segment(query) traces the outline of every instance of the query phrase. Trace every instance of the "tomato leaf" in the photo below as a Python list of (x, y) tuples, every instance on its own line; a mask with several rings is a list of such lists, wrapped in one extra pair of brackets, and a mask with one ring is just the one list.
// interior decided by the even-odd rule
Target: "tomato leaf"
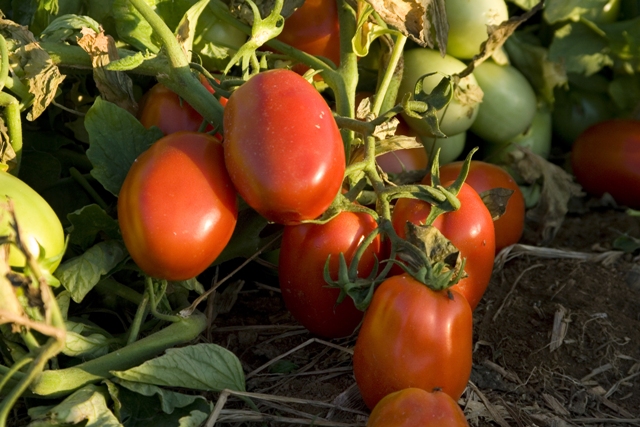
[(564, 63), (566, 72), (572, 72), (590, 75), (595, 73), (604, 67), (613, 65), (613, 61), (607, 53), (608, 46), (608, 42), (604, 33), (592, 25), (588, 25), (582, 22), (572, 22), (563, 26), (556, 30), (553, 40), (549, 47), (549, 59), (555, 62)]
[(607, 4), (612, 2), (609, 0), (546, 0), (544, 15), (545, 19), (548, 23), (553, 24), (562, 21), (578, 21), (584, 15), (595, 10), (602, 10)]
[(629, 235), (622, 235), (614, 240), (613, 244), (613, 248), (621, 250), (627, 253), (633, 253), (640, 250), (640, 239), (634, 237)]
[(60, 403), (54, 406), (30, 408), (29, 413), (33, 420), (38, 426), (71, 425), (82, 423), (87, 427), (122, 427), (122, 425), (108, 407), (106, 399), (107, 393), (105, 387), (100, 387), (93, 385), (88, 385), (73, 393)]
[(162, 130), (154, 127), (147, 130), (135, 117), (125, 110), (98, 97), (85, 116), (85, 125), (89, 134), (90, 145), (86, 153), (94, 168), (90, 173), (112, 194), (117, 195), (131, 165), (139, 154), (146, 150), (154, 142), (163, 136)]
[(193, 47), (198, 19), (209, 3), (209, 0), (200, 0), (187, 10), (175, 31), (176, 37), (186, 56), (190, 59)]
[(68, 220), (72, 225), (68, 230), (70, 237), (69, 244), (77, 245), (84, 251), (93, 244), (98, 233), (103, 232), (111, 239), (121, 239), (119, 231), (118, 222), (107, 214), (104, 210), (97, 205), (91, 204), (67, 215)]
[(157, 396), (161, 403), (161, 409), (167, 414), (173, 413), (176, 408), (182, 408), (193, 404), (195, 401), (200, 400), (207, 401), (201, 396), (193, 395), (189, 395), (163, 389), (154, 385), (124, 380), (116, 377), (113, 382), (131, 391), (148, 397)]
[(117, 266), (121, 261), (125, 259), (126, 253), (123, 244), (117, 241), (99, 242), (81, 255), (73, 258), (61, 264), (55, 272), (54, 276), (59, 279), (61, 283), (70, 293), (73, 300), (77, 303), (81, 302), (88, 292), (100, 281), (101, 277), (109, 272)]
[(113, 371), (112, 373), (115, 377), (129, 381), (162, 386), (183, 387), (197, 390), (220, 391), (226, 388), (243, 391), (245, 390), (244, 373), (239, 360), (233, 353), (215, 344), (197, 344), (180, 348), (168, 349), (164, 355), (147, 361), (141, 365), (125, 371)]
[(97, 358), (109, 352), (109, 338), (102, 333), (91, 333), (97, 330), (102, 331), (97, 328), (92, 327), (83, 323), (75, 322), (66, 320), (65, 324), (67, 331), (65, 339), (65, 345), (61, 352), (66, 355), (72, 357), (81, 357), (85, 360)]
[(44, 41), (51, 41), (60, 42), (71, 41), (75, 42), (75, 37), (79, 36), (79, 31), (83, 28), (89, 28), (96, 32), (100, 32), (100, 24), (89, 16), (81, 16), (73, 14), (67, 14), (57, 18), (50, 23), (40, 35), (40, 39)]
[(500, 218), (506, 211), (508, 202), (511, 196), (514, 192), (514, 190), (503, 188), (493, 188), (493, 189), (480, 193), (481, 198), (491, 214), (492, 218), (494, 221)]
[(640, 98), (640, 74), (636, 73), (632, 75), (620, 75), (613, 78), (609, 85), (609, 93), (616, 106), (622, 111), (633, 112), (638, 106)]

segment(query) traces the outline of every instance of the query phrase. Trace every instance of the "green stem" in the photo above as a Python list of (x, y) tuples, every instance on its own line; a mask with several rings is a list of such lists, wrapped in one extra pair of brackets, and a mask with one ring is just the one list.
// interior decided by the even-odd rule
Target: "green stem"
[(16, 167), (10, 170), (13, 175), (18, 176), (22, 154), (22, 148), (23, 144), (22, 135), (22, 126), (20, 114), (20, 104), (16, 98), (5, 92), (0, 92), (0, 106), (4, 107), (5, 109), (4, 113), (9, 136), (10, 143), (16, 155), (15, 159)]
[[(174, 315), (169, 315), (161, 313), (157, 311), (157, 306), (159, 301), (156, 300), (155, 290), (153, 284), (153, 279), (147, 275), (146, 280), (146, 293), (149, 297), (150, 303), (150, 310), (152, 315), (158, 319), (174, 323), (179, 322), (182, 318), (178, 316)], [(166, 281), (164, 281), (164, 286), (166, 289)], [(164, 295), (164, 291), (160, 294)]]
[(383, 108), (385, 101), (395, 103), (397, 92), (397, 85), (395, 88), (395, 94), (390, 92), (391, 82), (395, 79), (399, 81), (402, 76), (401, 73), (398, 77), (397, 68), (398, 64), (403, 54), (404, 47), (406, 43), (407, 37), (399, 33), (393, 48), (392, 53), (386, 68), (385, 73), (379, 85), (372, 108), (372, 113), (377, 116)]
[(112, 376), (111, 372), (125, 370), (132, 368), (176, 345), (183, 344), (195, 339), (206, 328), (207, 322), (206, 317), (198, 312), (186, 318), (181, 318), (179, 322), (174, 323), (159, 331), (111, 353), (73, 367), (57, 370), (50, 370), (42, 372), (31, 385), (31, 391), (41, 397), (54, 398), (66, 395), (90, 383), (95, 383)]
[(133, 321), (129, 329), (129, 333), (127, 341), (127, 345), (134, 343), (137, 340), (140, 328), (146, 316), (148, 311), (148, 307), (149, 297), (147, 293), (145, 293), (143, 298), (138, 307)]
[(30, 330), (25, 329), (20, 333), (23, 340), (23, 341), (29, 350), (30, 351), (35, 351), (40, 348), (40, 344)]
[[(209, 122), (218, 127), (222, 125), (223, 107), (215, 97), (205, 88), (191, 71), (189, 64), (189, 60), (185, 55), (175, 36), (164, 22), (149, 5), (145, 0), (128, 0), (147, 21), (161, 40), (170, 65), (169, 69), (158, 75), (158, 80), (170, 89), (177, 93), (184, 99)], [(168, 76), (164, 73), (168, 72)]]
[(100, 291), (106, 293), (110, 294), (114, 294), (124, 299), (137, 305), (141, 304), (144, 298), (144, 296), (127, 286), (122, 284), (111, 278), (106, 278), (97, 283), (95, 288)]
[(0, 91), (4, 90), (4, 85), (7, 80), (9, 76), (9, 71), (10, 67), (9, 62), (9, 55), (7, 47), (5, 38), (0, 34)]
[(71, 177), (79, 184), (83, 187), (83, 188), (94, 200), (103, 210), (107, 210), (109, 207), (107, 204), (91, 185), (88, 182), (85, 178), (75, 167), (71, 167), (69, 170)]
[(14, 364), (9, 370), (3, 366), (1, 367), (7, 370), (1, 373), (3, 374), (2, 380), (0, 380), (0, 395), (2, 390), (9, 381), (15, 374), (19, 381), (24, 378), (24, 374), (19, 371), (22, 367), (29, 363), (33, 361), (33, 357), (25, 357), (20, 360), (14, 363)]

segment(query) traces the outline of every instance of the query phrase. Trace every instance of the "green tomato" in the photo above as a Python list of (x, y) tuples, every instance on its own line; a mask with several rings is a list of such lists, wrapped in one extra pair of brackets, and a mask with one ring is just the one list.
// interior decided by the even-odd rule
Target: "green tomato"
[(439, 158), (439, 164), (442, 165), (452, 162), (457, 159), (464, 150), (466, 139), (466, 132), (462, 132), (458, 134), (452, 135), (447, 138), (419, 137), (429, 154), (434, 153), (438, 148), (440, 149)]
[[(6, 204), (9, 198), (13, 202), (14, 210), (20, 229), (22, 238), (31, 254), (37, 257), (43, 257), (47, 262), (46, 268), (51, 272), (55, 270), (61, 261), (65, 248), (64, 232), (60, 221), (51, 207), (38, 193), (22, 181), (6, 172), (0, 172), (0, 236), (11, 234), (10, 219)], [(9, 263), (11, 267), (25, 267), (26, 261), (24, 256), (17, 248), (10, 246)]]
[(505, 0), (446, 0), (445, 5), (449, 28), (447, 46), (447, 53), (457, 58), (464, 59), (469, 59), (480, 52), (480, 45), (488, 39), (487, 25), (497, 25), (508, 19), (508, 10)]
[(537, 107), (536, 94), (528, 81), (521, 72), (511, 65), (502, 66), (490, 61), (486, 61), (475, 68), (474, 73), (478, 82), (484, 93), (477, 117), (471, 128), (474, 133), (483, 139), (492, 143), (506, 143), (525, 131), (532, 123)]
[[(436, 50), (421, 48), (414, 48), (404, 52), (404, 71), (398, 94), (398, 103), (407, 92), (413, 94), (415, 85), (419, 78), (425, 74), (436, 73), (423, 79), (423, 91), (428, 94), (436, 87), (444, 75), (451, 75), (459, 72), (467, 67), (463, 62), (449, 55), (442, 57)], [(459, 87), (449, 105), (442, 110), (438, 112), (439, 125), (442, 132), (446, 135), (455, 135), (466, 131), (474, 121), (478, 113), (479, 101), (481, 97), (481, 91), (474, 75), (472, 74), (460, 80)], [(426, 121), (402, 115), (409, 126), (420, 136), (433, 136)]]
[(217, 18), (213, 12), (207, 8), (203, 12), (199, 20), (196, 31), (193, 48), (205, 67), (210, 70), (223, 70), (231, 56), (246, 42), (248, 37), (245, 33), (231, 25)]
[(595, 23), (600, 24), (612, 23), (616, 21), (619, 15), (621, 3), (620, 0), (609, 0), (601, 7), (593, 7), (588, 10), (582, 17), (586, 18)]

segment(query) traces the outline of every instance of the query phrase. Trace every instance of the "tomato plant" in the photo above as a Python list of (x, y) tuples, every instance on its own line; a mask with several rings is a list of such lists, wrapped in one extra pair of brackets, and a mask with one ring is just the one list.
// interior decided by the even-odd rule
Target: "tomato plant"
[(601, 196), (605, 193), (609, 193), (618, 203), (636, 209), (640, 208), (640, 120), (618, 119), (605, 121), (592, 126), (579, 135), (573, 145), (571, 156), (571, 163), (574, 174), (579, 184), (583, 186), (584, 190), (596, 196)]
[(340, 190), (345, 169), (345, 155), (340, 132), (326, 102), (310, 83), (294, 72), (282, 68), (259, 73), (232, 93), (224, 112), (224, 144), (225, 162), (231, 178), (243, 199), (253, 208), (267, 219), (276, 223), (291, 224), (318, 217), (326, 210)]
[(483, 99), (476, 119), (471, 126), (472, 131), (485, 140), (494, 143), (505, 143), (525, 131), (532, 123), (537, 107), (536, 95), (530, 84), (521, 72), (511, 65), (499, 65), (492, 61), (485, 61), (474, 69), (474, 74), (484, 93)]
[[(449, 75), (463, 71), (467, 67), (463, 62), (449, 55), (441, 57), (438, 51), (424, 48), (414, 48), (404, 51), (404, 71), (398, 93), (398, 103), (407, 92), (413, 94), (415, 85), (419, 78), (425, 74), (436, 73), (423, 79), (423, 92), (430, 93), (445, 75)], [(476, 118), (479, 108), (479, 99), (472, 96), (454, 96), (454, 98), (445, 109), (438, 112), (440, 130), (447, 136), (461, 133), (469, 129)], [(428, 136), (433, 135), (426, 121), (403, 115), (408, 125), (421, 136)], [(473, 74), (460, 80), (460, 88), (469, 95), (478, 90), (478, 84)]]
[[(63, 228), (58, 217), (48, 203), (34, 190), (21, 180), (6, 172), (0, 171), (0, 237), (13, 234), (8, 223), (12, 220), (3, 206), (8, 200), (12, 201), (22, 240), (31, 254), (36, 257), (42, 256), (45, 260), (49, 260), (47, 267), (51, 273), (56, 269), (60, 262), (65, 249), (65, 241)], [(26, 260), (23, 254), (15, 248), (10, 248), (9, 265), (13, 267), (25, 267)]]
[[(433, 224), (459, 250), (462, 257), (466, 258), (465, 270), (467, 277), (462, 279), (452, 288), (464, 295), (473, 310), (476, 307), (485, 291), (491, 278), (495, 253), (495, 234), (493, 221), (491, 215), (478, 194), (470, 185), (464, 183), (458, 195), (461, 205), (460, 209), (440, 215)], [(431, 204), (415, 199), (398, 199), (392, 214), (392, 225), (400, 237), (406, 237), (405, 226), (407, 221), (416, 224), (423, 224), (431, 209)]]
[(428, 391), (418, 388), (407, 388), (393, 393), (386, 396), (375, 406), (368, 419), (367, 427), (464, 427), (468, 426), (465, 416), (459, 405), (447, 394), (439, 390)]
[(203, 271), (216, 259), (231, 237), (237, 218), (236, 192), (225, 169), (222, 145), (216, 138), (207, 134), (184, 131), (170, 134), (157, 141), (137, 158), (128, 173), (120, 191), (118, 201), (118, 219), (125, 244), (132, 258), (143, 271), (152, 277), (170, 280), (184, 280), (194, 277)]
[[(147, 128), (154, 126), (158, 127), (166, 135), (180, 131), (198, 131), (201, 127), (203, 123), (203, 117), (190, 105), (179, 97), (180, 96), (160, 83), (157, 83), (150, 89), (145, 94), (141, 100), (138, 115), (140, 122)], [(215, 93), (214, 89), (204, 80), (201, 80), (210, 93)], [(209, 122), (203, 131), (208, 132), (213, 131), (213, 126)], [(222, 105), (226, 105), (226, 99), (221, 97), (220, 101)]]
[(470, 375), (472, 362), (472, 312), (466, 299), (454, 289), (434, 291), (407, 274), (389, 277), (375, 290), (371, 303), (367, 309), (354, 349), (353, 364), (355, 379), (364, 400), (369, 408), (374, 408), (382, 398), (393, 392), (414, 386), (429, 391), (439, 388), (457, 401), (466, 386)]
[[(523, 234), (525, 217), (525, 204), (523, 195), (517, 183), (507, 171), (499, 166), (489, 163), (473, 160), (470, 164), (469, 172), (465, 182), (480, 194), (495, 188), (504, 188), (514, 191), (507, 203), (505, 213), (494, 221), (495, 235), (495, 248), (496, 254), (503, 248), (518, 242)], [(459, 174), (464, 162), (458, 161), (440, 167), (440, 176), (443, 181), (454, 180)]]
[[(324, 278), (324, 269), (327, 257), (331, 256), (329, 270), (332, 279), (337, 279), (340, 253), (344, 254), (347, 264), (350, 264), (357, 247), (364, 238), (378, 226), (376, 222), (369, 214), (344, 211), (325, 224), (305, 224), (285, 226), (282, 240), (278, 265), (279, 281), (283, 299), (288, 309), (296, 319), (312, 333), (329, 338), (343, 337), (352, 334), (362, 318), (363, 312), (355, 308), (352, 298), (346, 297), (340, 304), (336, 303), (340, 292), (339, 288), (328, 288)], [(365, 251), (358, 265), (358, 276), (367, 277), (381, 255), (381, 241), (378, 235)]]
[(488, 39), (487, 26), (496, 26), (509, 18), (507, 6), (505, 0), (477, 0), (473, 1), (461, 0), (446, 0), (445, 5), (449, 27), (446, 53), (459, 59), (470, 59), (480, 52), (480, 45)]
[[(335, 0), (306, 0), (293, 14), (286, 19), (283, 29), (277, 39), (311, 55), (325, 57), (338, 66), (340, 59), (340, 49), (339, 26), (337, 4)], [(303, 66), (293, 69), (297, 72), (304, 73), (307, 67)]]

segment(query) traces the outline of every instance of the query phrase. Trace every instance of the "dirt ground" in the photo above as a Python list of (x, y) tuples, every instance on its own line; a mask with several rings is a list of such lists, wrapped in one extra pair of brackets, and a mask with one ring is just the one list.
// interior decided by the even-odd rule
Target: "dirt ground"
[[(521, 243), (529, 246), (516, 247), (499, 257), (489, 289), (474, 314), (474, 367), (469, 386), (460, 400), (471, 426), (640, 426), (640, 260), (613, 248), (614, 239), (624, 235), (640, 238), (640, 217), (632, 217), (620, 209), (598, 207), (568, 215), (554, 241), (546, 248), (535, 248), (535, 231), (528, 227)], [(247, 389), (261, 413), (251, 412), (238, 395), (223, 395), (209, 422), (240, 426), (282, 426), (286, 425), (365, 426), (368, 412), (360, 397), (351, 372), (351, 353), (356, 337), (327, 342), (314, 338), (288, 315), (279, 295), (275, 278), (266, 268), (255, 265), (248, 268), (252, 278), (228, 286), (226, 293), (217, 297), (219, 311), (207, 338), (226, 347), (239, 355), (247, 374)]]

